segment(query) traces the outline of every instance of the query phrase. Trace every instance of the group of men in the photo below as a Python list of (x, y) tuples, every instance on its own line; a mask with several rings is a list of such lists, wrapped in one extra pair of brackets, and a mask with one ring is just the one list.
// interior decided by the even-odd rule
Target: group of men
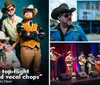
[[(72, 51), (69, 51), (66, 53), (67, 55), (64, 59), (65, 64), (67, 68), (67, 73), (68, 71), (69, 76), (72, 76), (73, 70), (73, 63), (77, 58), (78, 62), (78, 65), (80, 68), (79, 72), (86, 72), (86, 68), (87, 69), (89, 74), (91, 71), (96, 71), (94, 70), (98, 71), (98, 69), (96, 69), (96, 62), (99, 62), (100, 65), (100, 55), (97, 55), (97, 57), (94, 57), (92, 52), (89, 53), (87, 58), (84, 54), (84, 52), (80, 52), (80, 53), (79, 57), (73, 57), (73, 55)], [(56, 65), (57, 67), (56, 63), (57, 64), (56, 60), (59, 56), (59, 53), (58, 55), (54, 53), (57, 51), (55, 51), (55, 47), (51, 47), (50, 50), (50, 62), (51, 68), (50, 66), (51, 72), (51, 80), (56, 80), (54, 79), (58, 80), (57, 72), (57, 68)], [(54, 71), (54, 76), (52, 75), (52, 71)]]
[[(23, 19), (18, 16), (15, 14), (16, 8), (14, 3), (12, 3), (8, 0), (6, 0), (4, 4), (5, 7), (1, 9), (3, 13), (8, 15), (8, 17), (7, 18), (3, 20), (1, 29), (0, 34), (0, 62), (0, 68), (5, 69), (13, 68), (13, 66), (17, 67), (21, 67), (27, 69), (33, 68), (32, 71), (32, 75), (37, 76), (39, 76), (40, 72), (41, 56), (40, 40), (43, 39), (45, 34), (43, 30), (41, 29), (40, 28), (37, 23), (32, 21), (33, 18), (37, 15), (38, 11), (39, 10), (32, 5), (27, 6), (29, 7), (25, 7), (22, 9), (22, 13)], [(10, 37), (9, 38), (9, 40), (5, 39), (7, 38), (6, 36)], [(15, 64), (13, 63), (18, 62)], [(13, 50), (14, 49), (16, 50)]]
[[(51, 80), (58, 80), (57, 69), (57, 62), (59, 57), (63, 57), (64, 55), (65, 54), (67, 53), (62, 54), (61, 56), (61, 54), (56, 52), (55, 49), (55, 47), (51, 47), (50, 50), (50, 70), (51, 76)], [(65, 63), (68, 70), (68, 74), (71, 76), (72, 76), (73, 68), (73, 61), (76, 60), (76, 56), (74, 59), (72, 53), (73, 52), (69, 51), (68, 50), (67, 55), (65, 59)], [(52, 75), (52, 72), (54, 72), (54, 75)]]
[[(78, 58), (79, 63), (80, 67), (80, 71), (83, 72), (87, 71), (86, 70), (85, 67), (89, 67), (88, 68), (88, 73), (92, 71), (94, 71), (95, 63), (95, 57), (94, 57), (92, 52), (89, 53), (87, 58), (84, 54), (84, 52), (80, 52), (80, 56)], [(86, 65), (87, 63), (87, 66)]]

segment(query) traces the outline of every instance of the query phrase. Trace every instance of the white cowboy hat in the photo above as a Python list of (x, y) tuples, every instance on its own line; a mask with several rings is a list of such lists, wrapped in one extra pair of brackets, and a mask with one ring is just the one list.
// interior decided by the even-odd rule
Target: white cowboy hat
[(73, 52), (69, 51), (68, 50), (67, 55), (72, 54), (72, 53)]
[(6, 37), (6, 36), (3, 31), (0, 31), (0, 40), (4, 40), (9, 41), (9, 37)]
[(22, 9), (22, 13), (24, 17), (25, 10), (31, 10), (33, 13), (33, 17), (36, 16), (37, 12), (38, 14), (38, 9), (36, 7), (35, 9), (33, 5), (29, 5), (29, 6)]

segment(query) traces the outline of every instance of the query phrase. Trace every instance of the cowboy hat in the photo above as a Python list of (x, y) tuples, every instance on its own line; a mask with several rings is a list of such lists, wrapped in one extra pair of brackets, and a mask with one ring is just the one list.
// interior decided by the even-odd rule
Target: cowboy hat
[(27, 10), (31, 10), (33, 13), (33, 17), (36, 16), (37, 12), (38, 14), (38, 9), (33, 7), (33, 5), (29, 5), (29, 6), (22, 9), (22, 15), (24, 16), (25, 11)]
[(12, 6), (16, 7), (15, 6), (15, 4), (10, 2), (7, 0), (6, 1), (4, 4), (5, 6), (6, 7), (2, 8), (1, 12), (2, 10), (2, 13), (6, 14), (7, 9)]
[(87, 55), (90, 56), (94, 54), (91, 52)]
[(72, 53), (73, 52), (69, 51), (68, 50), (67, 55), (72, 54)]
[(97, 55), (98, 58), (100, 58), (100, 55)]
[(73, 8), (69, 9), (68, 5), (65, 3), (62, 4), (58, 7), (53, 10), (51, 14), (51, 17), (56, 20), (59, 19), (57, 17), (61, 14), (65, 12), (70, 12), (71, 13), (75, 11), (77, 9)]
[(0, 31), (0, 40), (3, 40), (8, 41), (9, 39), (9, 37), (6, 37), (6, 36), (3, 31)]
[(56, 48), (54, 47), (50, 47), (50, 50), (54, 50)]

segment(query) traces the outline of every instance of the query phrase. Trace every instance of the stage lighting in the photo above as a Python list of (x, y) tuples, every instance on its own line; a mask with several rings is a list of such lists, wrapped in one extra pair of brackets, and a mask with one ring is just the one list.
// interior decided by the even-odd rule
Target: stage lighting
[(94, 78), (99, 77), (99, 72), (95, 71), (91, 71), (90, 73), (89, 71), (89, 77)]
[(68, 81), (72, 79), (72, 77), (70, 75), (63, 73), (59, 75), (59, 80), (62, 81)]
[(84, 72), (77, 72), (76, 75), (76, 79), (80, 80), (81, 79), (86, 79), (88, 77), (86, 73)]

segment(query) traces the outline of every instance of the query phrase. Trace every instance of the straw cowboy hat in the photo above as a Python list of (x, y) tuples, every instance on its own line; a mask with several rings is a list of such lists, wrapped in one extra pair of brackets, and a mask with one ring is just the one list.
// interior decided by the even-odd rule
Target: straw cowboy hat
[(38, 9), (36, 7), (35, 9), (33, 5), (29, 5), (28, 7), (22, 9), (22, 15), (24, 16), (25, 11), (27, 10), (31, 10), (33, 13), (33, 17), (37, 15), (38, 11)]
[(54, 50), (56, 48), (54, 47), (50, 47), (50, 50)]
[(15, 4), (10, 2), (7, 0), (6, 1), (4, 4), (5, 6), (6, 7), (2, 8), (1, 12), (2, 10), (2, 13), (6, 14), (7, 9), (12, 6), (16, 7), (15, 6)]
[(65, 3), (64, 3), (62, 4), (58, 7), (53, 10), (51, 14), (51, 17), (56, 20), (58, 20), (58, 16), (63, 13), (68, 12), (72, 13), (73, 12), (77, 9), (73, 8), (69, 9), (68, 5)]
[(73, 52), (69, 51), (68, 50), (67, 55), (72, 54), (72, 53)]
[(97, 55), (98, 58), (100, 58), (100, 55)]
[(0, 40), (3, 40), (8, 41), (9, 39), (9, 37), (6, 37), (6, 36), (3, 31), (0, 31)]

